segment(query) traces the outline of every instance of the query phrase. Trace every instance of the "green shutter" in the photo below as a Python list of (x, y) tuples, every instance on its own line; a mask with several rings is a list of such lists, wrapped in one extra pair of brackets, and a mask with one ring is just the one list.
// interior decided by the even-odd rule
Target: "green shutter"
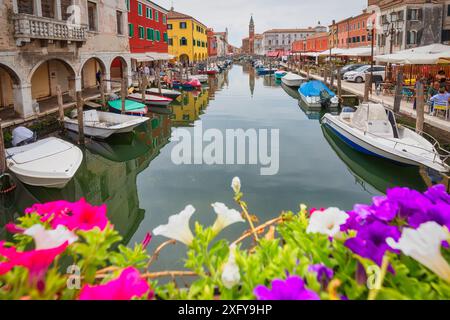
[(151, 40), (151, 33), (150, 35), (151, 29), (149, 28), (147, 28), (147, 40)]
[(132, 23), (129, 23), (129, 36), (132, 37), (134, 36), (134, 27)]
[(130, 11), (130, 0), (126, 0), (126, 5), (127, 11)]
[(168, 34), (166, 33), (163, 34), (164, 42), (168, 42)]
[(138, 3), (138, 15), (142, 16), (142, 4), (140, 3)]
[(140, 26), (139, 27), (139, 37), (142, 39), (146, 38), (145, 37), (145, 31), (144, 27)]
[(155, 20), (158, 21), (159, 21), (159, 12), (157, 11), (155, 11)]
[(160, 41), (161, 39), (160, 35), (160, 31), (158, 29), (156, 32), (156, 41)]

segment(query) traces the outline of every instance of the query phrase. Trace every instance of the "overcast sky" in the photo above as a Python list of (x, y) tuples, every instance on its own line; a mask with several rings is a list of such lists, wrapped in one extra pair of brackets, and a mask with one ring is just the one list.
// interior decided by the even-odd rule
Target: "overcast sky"
[(315, 26), (318, 21), (327, 26), (331, 23), (333, 19), (338, 20), (359, 14), (363, 9), (367, 7), (367, 0), (153, 0), (169, 10), (173, 2), (174, 10), (191, 15), (209, 27), (213, 27), (217, 31), (224, 31), (227, 26), (229, 29), (229, 42), (234, 45), (240, 47), (242, 38), (248, 36), (248, 26), (251, 14), (253, 14), (257, 33), (261, 33), (272, 28), (289, 28)]

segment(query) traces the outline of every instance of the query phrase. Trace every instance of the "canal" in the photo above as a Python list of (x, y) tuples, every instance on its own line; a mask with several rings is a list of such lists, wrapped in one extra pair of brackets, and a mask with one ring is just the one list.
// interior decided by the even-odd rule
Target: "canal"
[[(1, 224), (11, 221), (26, 207), (33, 203), (62, 199), (74, 201), (84, 197), (93, 204), (107, 203), (110, 220), (123, 236), (125, 243), (131, 245), (142, 240), (146, 233), (167, 222), (169, 215), (180, 212), (187, 204), (192, 204), (197, 210), (192, 219), (207, 224), (214, 223), (215, 217), (210, 204), (219, 201), (235, 208), (230, 182), (235, 175), (242, 179), (244, 196), (252, 213), (264, 221), (279, 215), (282, 210), (297, 211), (301, 202), (317, 208), (333, 206), (348, 210), (356, 203), (368, 203), (374, 195), (381, 195), (386, 188), (396, 185), (407, 186), (422, 190), (425, 186), (418, 169), (401, 167), (361, 155), (344, 145), (319, 124), (321, 114), (298, 105), (294, 92), (284, 89), (271, 78), (257, 77), (251, 67), (235, 65), (232, 69), (210, 80), (209, 85), (198, 92), (185, 93), (171, 107), (172, 113), (154, 113), (150, 122), (129, 136), (121, 136), (105, 141), (88, 141), (82, 166), (75, 177), (65, 189), (59, 191), (21, 185), (12, 196), (3, 198)], [(216, 128), (223, 132), (227, 129), (279, 129), (279, 173), (272, 176), (261, 176), (259, 165), (175, 165), (170, 156), (176, 143), (171, 139), (177, 128), (185, 128), (192, 132), (200, 125), (205, 129)], [(185, 246), (178, 244), (166, 249), (153, 266), (156, 270), (181, 268)], [(245, 224), (233, 226), (223, 232), (223, 237), (236, 238), (244, 231)], [(152, 252), (164, 239), (156, 236), (148, 249)]]

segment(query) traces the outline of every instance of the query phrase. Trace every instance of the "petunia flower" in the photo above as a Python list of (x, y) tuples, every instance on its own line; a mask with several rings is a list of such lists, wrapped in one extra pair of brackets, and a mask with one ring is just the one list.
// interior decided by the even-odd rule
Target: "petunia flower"
[(445, 203), (450, 205), (450, 193), (449, 195), (446, 191), (446, 187), (444, 185), (440, 184), (441, 185), (436, 185), (429, 188), (424, 194), (429, 200), (436, 204), (439, 203)]
[(428, 222), (433, 221), (442, 226), (445, 226), (450, 229), (450, 204), (449, 204), (443, 202), (439, 202), (431, 206), (424, 212), (423, 211), (419, 211), (411, 215), (408, 220), (409, 225), (414, 228), (418, 227), (424, 223)]
[(318, 233), (326, 235), (333, 237), (340, 232), (340, 228), (346, 221), (350, 216), (337, 208), (330, 208), (318, 214), (313, 214), (310, 219), (309, 224), (307, 228), (307, 233)]
[(153, 235), (160, 235), (164, 236), (168, 238), (174, 239), (187, 245), (191, 245), (194, 238), (190, 228), (189, 223), (191, 217), (195, 211), (195, 209), (192, 205), (188, 205), (185, 209), (178, 214), (170, 216), (169, 219), (168, 224), (159, 226), (153, 230)]
[(261, 285), (257, 286), (254, 290), (254, 293), (258, 300), (321, 300), (317, 293), (313, 291), (306, 288), (303, 279), (297, 276), (290, 276), (285, 281), (278, 279), (272, 281), (272, 290), (266, 287)]
[(5, 225), (5, 230), (10, 233), (13, 234), (23, 234), (25, 230), (25, 229), (20, 227), (13, 223), (9, 223)]
[(141, 244), (142, 244), (143, 248), (146, 249), (151, 241), (152, 237), (151, 233), (149, 232), (147, 232), (144, 239)]
[(321, 285), (323, 289), (327, 288), (330, 281), (334, 276), (334, 272), (333, 269), (327, 267), (327, 266), (322, 263), (318, 264), (312, 265), (308, 267), (308, 272), (316, 273), (317, 279), (318, 281)]
[(0, 263), (0, 273), (11, 270), (14, 267), (19, 266), (28, 269), (29, 273), (30, 282), (41, 286), (46, 272), (57, 256), (63, 253), (68, 245), (68, 241), (59, 246), (54, 248), (39, 250), (35, 250), (24, 252), (19, 252), (13, 247), (5, 247), (4, 242), (0, 242), (0, 256), (6, 257), (6, 261)]
[(389, 238), (386, 240), (388, 245), (394, 249), (401, 250), (406, 255), (411, 257), (431, 270), (444, 280), (450, 282), (450, 266), (441, 253), (442, 242), (449, 239), (450, 235), (447, 229), (434, 222), (428, 222), (423, 224), (415, 230), (409, 228), (405, 228), (402, 233), (401, 238), (396, 242), (394, 238)]
[(79, 296), (79, 300), (130, 300), (134, 298), (141, 298), (147, 295), (151, 295), (150, 288), (146, 280), (142, 278), (138, 270), (132, 267), (128, 267), (122, 271), (119, 277), (104, 284), (94, 286), (88, 285), (83, 286)]
[(106, 213), (106, 205), (98, 206), (93, 206), (86, 202), (84, 197), (77, 202), (71, 204), (71, 209), (69, 213), (64, 215), (60, 215), (54, 218), (51, 223), (54, 228), (59, 225), (65, 226), (70, 230), (79, 230), (88, 231), (97, 228), (104, 230), (108, 223), (108, 219)]
[(33, 237), (35, 244), (35, 249), (37, 250), (50, 249), (58, 247), (62, 245), (67, 242), (69, 245), (73, 243), (79, 239), (73, 232), (69, 231), (65, 226), (59, 225), (56, 229), (52, 230), (46, 230), (43, 225), (37, 224), (25, 230), (23, 234)]
[(42, 204), (35, 204), (31, 207), (26, 209), (24, 213), (28, 214), (36, 213), (43, 217), (40, 221), (45, 222), (52, 218), (59, 217), (59, 216), (68, 214), (71, 210), (72, 203), (65, 201), (53, 201), (55, 202), (50, 202)]
[(241, 182), (239, 177), (234, 177), (232, 180), (231, 188), (232, 186), (232, 188), (236, 194), (240, 192), (241, 188)]
[(235, 246), (231, 246), (228, 260), (224, 266), (221, 279), (222, 279), (222, 282), (226, 288), (231, 289), (236, 285), (239, 284), (241, 278), (239, 268), (235, 260)]
[(430, 200), (419, 192), (415, 190), (413, 190), (406, 188), (398, 188), (388, 189), (387, 192), (387, 198), (389, 202), (394, 203), (398, 208), (398, 212), (396, 216), (402, 219), (407, 219), (413, 214), (419, 212), (417, 211), (425, 212), (430, 206), (432, 204)]
[(384, 254), (388, 250), (393, 250), (386, 244), (386, 239), (390, 237), (397, 239), (400, 237), (400, 232), (397, 227), (386, 225), (386, 224), (376, 220), (359, 228), (356, 237), (348, 239), (345, 244), (350, 250), (361, 257), (370, 259), (381, 266)]
[(216, 202), (218, 203), (211, 204), (214, 210), (217, 215), (217, 218), (213, 226), (213, 231), (218, 234), (222, 230), (231, 225), (238, 222), (245, 222), (241, 215), (237, 210), (233, 209), (229, 209), (225, 204)]

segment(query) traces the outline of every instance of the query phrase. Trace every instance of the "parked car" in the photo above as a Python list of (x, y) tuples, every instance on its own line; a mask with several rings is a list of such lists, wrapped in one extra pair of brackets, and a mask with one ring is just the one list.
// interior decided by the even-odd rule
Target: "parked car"
[[(344, 74), (344, 80), (347, 81), (351, 82), (364, 83), (366, 74), (370, 74), (372, 71), (372, 69), (370, 65), (365, 65), (353, 71), (350, 71)], [(380, 76), (381, 76), (384, 81), (385, 73), (385, 66), (382, 66), (376, 65), (374, 66), (373, 67), (373, 75)]]
[[(365, 64), (348, 64), (346, 65), (340, 69), (340, 74), (342, 80), (343, 78), (345, 73), (356, 70), (357, 69), (361, 67), (367, 65)], [(336, 69), (335, 74), (337, 77), (338, 71)]]

